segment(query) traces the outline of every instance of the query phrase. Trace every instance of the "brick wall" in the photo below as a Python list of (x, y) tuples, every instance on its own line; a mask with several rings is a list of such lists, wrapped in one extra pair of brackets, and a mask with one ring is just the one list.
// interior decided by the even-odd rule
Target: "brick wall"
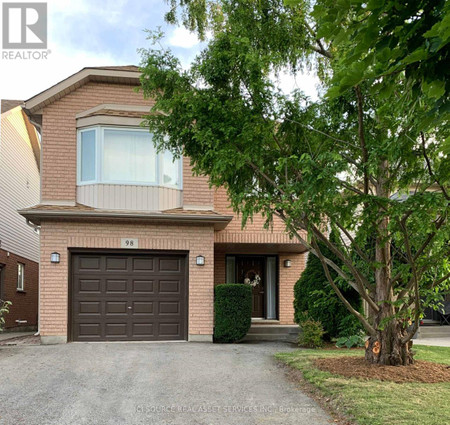
[[(294, 309), (293, 305), (294, 297), (294, 286), (296, 282), (305, 268), (307, 254), (303, 253), (299, 254), (295, 253), (284, 253), (279, 255), (279, 316), (280, 324), (294, 324)], [(284, 267), (284, 262), (286, 259), (290, 259), (292, 263), (291, 267), (289, 268)]]
[[(12, 302), (9, 314), (5, 315), (6, 324), (5, 328), (12, 328), (20, 326), (31, 327), (37, 326), (38, 310), (38, 286), (39, 264), (35, 262), (16, 255), (12, 253), (8, 255), (7, 251), (0, 249), (0, 264), (3, 265), (2, 270), (2, 293), (3, 299)], [(17, 291), (17, 263), (25, 264), (24, 285), (24, 292)], [(26, 320), (27, 324), (18, 325), (15, 320)]]
[(204, 176), (193, 176), (189, 158), (183, 158), (183, 205), (188, 206), (200, 206), (212, 208), (214, 203), (214, 190), (209, 188), (208, 178)]
[[(40, 270), (41, 292), (41, 317), (40, 328), (42, 336), (67, 336), (68, 316), (68, 248), (110, 248), (120, 249), (120, 238), (139, 238), (139, 248), (149, 250), (189, 250), (189, 323), (188, 334), (193, 335), (211, 335), (213, 331), (213, 277), (214, 273), (213, 226), (188, 226), (144, 224), (140, 223), (84, 222), (44, 221), (41, 228), (41, 266)], [(50, 254), (55, 250), (61, 254), (60, 264), (50, 264)], [(195, 264), (197, 255), (205, 255), (205, 266), (200, 267)]]
[(256, 243), (260, 244), (267, 243), (292, 244), (300, 244), (296, 239), (290, 239), (289, 235), (285, 232), (285, 224), (275, 216), (272, 224), (268, 229), (264, 229), (264, 225), (265, 219), (260, 215), (255, 215), (252, 221), (248, 221), (244, 229), (242, 229), (242, 224), (241, 217), (235, 214), (229, 206), (230, 204), (225, 189), (221, 188), (214, 191), (214, 207), (215, 211), (228, 215), (233, 215), (234, 217), (224, 230), (216, 232), (215, 239), (215, 243)]

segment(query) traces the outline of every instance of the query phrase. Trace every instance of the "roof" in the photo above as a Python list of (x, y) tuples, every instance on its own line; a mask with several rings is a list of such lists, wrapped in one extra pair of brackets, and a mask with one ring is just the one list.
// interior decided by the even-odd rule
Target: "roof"
[(78, 72), (61, 81), (31, 98), (25, 101), (25, 108), (31, 114), (38, 114), (41, 109), (85, 84), (90, 81), (99, 81), (133, 85), (138, 86), (141, 73), (138, 66), (131, 65), (113, 66), (91, 67), (85, 67)]
[(143, 220), (151, 222), (173, 222), (179, 224), (213, 224), (216, 230), (224, 229), (231, 220), (232, 216), (223, 215), (213, 210), (186, 210), (182, 208), (178, 208), (162, 211), (148, 211), (116, 210), (98, 209), (82, 204), (77, 203), (73, 206), (61, 205), (46, 205), (40, 204), (20, 210), (19, 213), (33, 223), (39, 225), (43, 219), (91, 219), (137, 220)]
[(142, 118), (147, 114), (148, 114), (148, 109), (146, 112), (138, 111), (133, 111), (127, 110), (129, 111), (122, 110), (108, 109), (104, 108), (86, 115), (84, 116), (87, 117), (102, 115), (121, 117)]
[(114, 70), (125, 70), (139, 72), (140, 68), (138, 66), (134, 65), (126, 65), (122, 66), (110, 66), (92, 67), (88, 67), (86, 68), (95, 69)]
[(2, 114), (18, 106), (23, 104), (25, 102), (22, 100), (16, 100), (2, 99), (1, 102), (1, 114)]

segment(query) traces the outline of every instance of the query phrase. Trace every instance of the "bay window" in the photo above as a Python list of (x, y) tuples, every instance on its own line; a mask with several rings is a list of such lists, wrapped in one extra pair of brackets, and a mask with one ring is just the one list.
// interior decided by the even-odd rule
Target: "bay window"
[(97, 183), (135, 185), (151, 185), (166, 186), (181, 189), (181, 159), (175, 159), (170, 151), (157, 152), (150, 132), (146, 129), (103, 127), (100, 126), (79, 130), (78, 135), (78, 185)]

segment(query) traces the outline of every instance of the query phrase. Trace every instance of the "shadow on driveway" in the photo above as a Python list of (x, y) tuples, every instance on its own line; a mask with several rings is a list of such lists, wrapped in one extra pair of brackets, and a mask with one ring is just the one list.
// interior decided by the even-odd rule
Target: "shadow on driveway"
[(161, 424), (165, 425), (216, 424), (244, 425), (249, 424), (318, 425), (327, 424), (332, 420), (315, 402), (301, 391), (275, 362), (272, 354), (293, 349), (291, 345), (276, 343), (247, 343), (227, 345), (194, 343), (73, 343), (53, 346), (20, 346), (0, 347), (0, 424), (78, 424)]

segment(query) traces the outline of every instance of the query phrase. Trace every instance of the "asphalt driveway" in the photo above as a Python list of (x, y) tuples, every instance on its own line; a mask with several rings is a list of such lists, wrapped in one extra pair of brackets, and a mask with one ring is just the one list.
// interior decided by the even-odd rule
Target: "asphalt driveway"
[(289, 345), (268, 343), (227, 345), (192, 343), (95, 343), (89, 344), (74, 343), (65, 345), (0, 347), (0, 424), (59, 424), (159, 424), (163, 425), (218, 424), (280, 424), (313, 425), (329, 424), (330, 419), (315, 402), (303, 393), (295, 383), (289, 380), (273, 358), (275, 352), (292, 350)]

